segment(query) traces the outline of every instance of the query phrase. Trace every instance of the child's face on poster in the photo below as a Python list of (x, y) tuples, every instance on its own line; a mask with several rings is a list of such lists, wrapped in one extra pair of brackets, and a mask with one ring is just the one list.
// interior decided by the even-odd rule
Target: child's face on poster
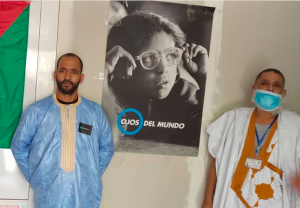
[[(148, 70), (144, 69), (137, 60), (137, 67), (133, 74), (133, 78), (136, 84), (136, 86), (151, 98), (158, 99), (162, 99), (166, 98), (169, 94), (171, 90), (174, 85), (177, 73), (177, 64), (172, 65), (168, 65), (167, 61), (165, 57), (161, 57), (158, 65), (154, 69)], [(136, 55), (139, 55), (144, 52), (150, 50), (157, 51), (160, 55), (167, 49), (175, 46), (174, 37), (164, 32), (160, 32), (143, 41), (143, 45), (138, 50)]]

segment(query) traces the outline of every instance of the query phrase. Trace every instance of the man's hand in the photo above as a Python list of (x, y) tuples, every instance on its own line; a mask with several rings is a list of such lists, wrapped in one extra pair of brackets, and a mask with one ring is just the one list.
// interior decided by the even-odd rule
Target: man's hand
[(192, 78), (193, 76), (196, 80), (199, 75), (207, 74), (206, 73), (206, 66), (208, 62), (208, 57), (207, 50), (203, 47), (199, 45), (193, 44), (195, 43), (190, 44), (186, 43), (182, 48), (184, 50), (182, 58), (183, 58), (183, 64), (184, 68), (191, 74)]
[(136, 68), (136, 64), (134, 59), (131, 55), (130, 53), (129, 53), (120, 46), (118, 45), (116, 45), (106, 54), (105, 69), (109, 71), (108, 72), (110, 75), (113, 71), (114, 72), (116, 64), (118, 63), (119, 59), (125, 59), (127, 64), (124, 67), (123, 76), (132, 76), (132, 73), (135, 68)]
[(202, 208), (213, 208), (212, 202), (211, 204), (204, 204), (203, 203)]
[(300, 193), (300, 174), (298, 174), (293, 177), (291, 177), (291, 184), (295, 192)]

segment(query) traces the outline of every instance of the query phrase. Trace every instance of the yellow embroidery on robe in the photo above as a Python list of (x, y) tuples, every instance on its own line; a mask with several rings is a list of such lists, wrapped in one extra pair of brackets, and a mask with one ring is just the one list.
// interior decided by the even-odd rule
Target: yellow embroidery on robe
[(61, 162), (60, 167), (67, 173), (72, 171), (75, 169), (76, 157), (76, 109), (77, 105), (81, 103), (81, 98), (79, 95), (77, 103), (68, 105), (62, 104), (57, 101), (56, 96), (54, 93), (53, 97), (56, 103), (60, 106), (61, 114), (62, 135), (61, 146)]

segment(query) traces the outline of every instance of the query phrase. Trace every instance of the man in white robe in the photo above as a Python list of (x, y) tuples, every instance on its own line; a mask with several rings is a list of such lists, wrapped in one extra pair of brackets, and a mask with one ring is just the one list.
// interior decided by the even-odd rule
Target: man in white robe
[(57, 69), (53, 74), (58, 86), (56, 94), (47, 97), (33, 104), (24, 111), (16, 131), (14, 135), (11, 147), (14, 156), (21, 171), (34, 190), (34, 202), (36, 208), (80, 208), (85, 207), (94, 208), (98, 208), (102, 197), (102, 183), (101, 178), (113, 155), (114, 149), (110, 125), (104, 113), (98, 104), (82, 97), (78, 95), (78, 87), (84, 78), (82, 71), (83, 65), (81, 60), (77, 55), (69, 53), (64, 55), (58, 60)]
[(287, 92), (284, 89), (285, 79), (281, 72), (275, 69), (266, 69), (257, 76), (253, 89), (253, 101), (256, 107), (254, 108), (241, 108), (235, 109), (226, 113), (209, 126), (207, 130), (209, 137), (208, 149), (213, 158), (209, 172), (205, 196), (202, 208), (241, 208), (248, 207), (293, 208), (300, 207), (300, 197), (292, 186), (297, 187), (296, 181), (300, 179), (293, 178), (300, 172), (300, 118), (297, 114), (284, 110), (280, 111), (280, 99)]

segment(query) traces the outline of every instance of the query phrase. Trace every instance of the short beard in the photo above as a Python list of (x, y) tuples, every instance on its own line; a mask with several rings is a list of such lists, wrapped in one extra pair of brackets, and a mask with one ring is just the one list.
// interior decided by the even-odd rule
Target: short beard
[[(269, 112), (271, 115), (275, 115), (274, 116), (279, 114), (280, 113), (281, 113), (283, 106), (282, 108), (282, 103), (284, 96), (282, 96), (280, 101), (280, 105), (276, 110), (272, 111), (267, 111), (265, 112)], [(266, 110), (261, 109), (256, 103), (254, 99), (255, 99), (256, 94), (256, 90), (254, 89), (253, 88), (252, 94), (251, 101), (255, 106), (257, 108), (263, 111), (264, 111)]]
[(57, 86), (61, 93), (62, 92), (64, 94), (70, 95), (74, 93), (77, 89), (79, 85), (80, 81), (79, 81), (76, 83), (75, 84), (71, 82), (69, 83), (72, 83), (72, 88), (68, 89), (64, 89), (63, 86), (62, 86), (65, 81), (65, 80), (61, 82), (60, 83), (57, 79), (56, 83), (57, 81)]

